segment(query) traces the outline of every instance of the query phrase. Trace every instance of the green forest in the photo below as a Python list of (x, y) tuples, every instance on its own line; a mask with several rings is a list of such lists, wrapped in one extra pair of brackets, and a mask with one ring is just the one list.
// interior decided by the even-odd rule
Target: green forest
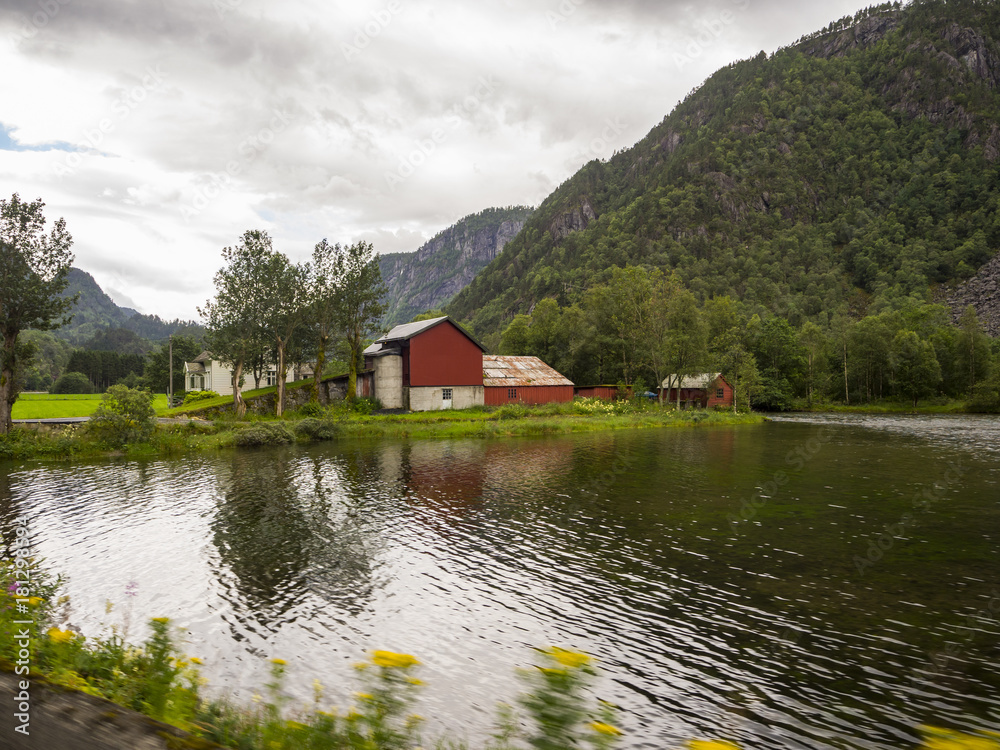
[[(996, 2), (922, 0), (904, 7), (890, 3), (864, 10), (769, 56), (762, 54), (720, 69), (637, 144), (605, 161), (591, 161), (543, 202), (517, 238), (445, 309), (491, 345), (504, 335), (506, 352), (527, 354), (543, 351), (577, 383), (651, 377), (653, 372), (582, 355), (588, 345), (569, 316), (589, 314), (595, 331), (616, 315), (611, 308), (598, 309), (596, 300), (624, 268), (664, 273), (690, 292), (711, 329), (712, 312), (729, 305), (741, 321), (790, 335), (822, 338), (831, 384), (834, 366), (840, 371), (840, 389), (821, 387), (828, 395), (853, 402), (903, 394), (906, 368), (891, 363), (892, 344), (915, 333), (925, 356), (931, 346), (942, 372), (939, 383), (920, 392), (957, 395), (969, 391), (968, 378), (944, 342), (962, 335), (961, 313), (939, 305), (950, 288), (975, 274), (1000, 248), (1000, 44), (1000, 13)], [(761, 372), (780, 369), (788, 388), (766, 384), (758, 403), (772, 408), (808, 391), (796, 369), (766, 358), (759, 345), (744, 341)], [(531, 327), (545, 327), (552, 310), (558, 310), (566, 348), (523, 350), (515, 335), (533, 309)], [(560, 232), (563, 216), (595, 216), (582, 232)], [(699, 366), (722, 366), (717, 345), (707, 348)], [(871, 334), (879, 355), (863, 355), (861, 339)]]

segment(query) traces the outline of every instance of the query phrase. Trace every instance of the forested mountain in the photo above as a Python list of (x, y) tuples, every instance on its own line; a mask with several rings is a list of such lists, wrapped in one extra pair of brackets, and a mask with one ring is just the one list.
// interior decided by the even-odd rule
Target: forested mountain
[(151, 342), (163, 341), (172, 333), (183, 332), (200, 338), (204, 333), (204, 328), (199, 323), (178, 320), (164, 321), (155, 315), (138, 314), (135, 310), (118, 306), (101, 288), (90, 274), (78, 268), (71, 268), (68, 277), (68, 284), (63, 296), (79, 295), (79, 299), (72, 311), (72, 320), (70, 324), (54, 330), (53, 335), (74, 345), (94, 348), (86, 343), (110, 329), (126, 329)]
[(947, 295), (941, 287), (973, 276), (1000, 248), (1000, 5), (980, 0), (919, 0), (908, 5), (888, 4), (862, 11), (775, 53), (735, 63), (715, 73), (637, 144), (605, 161), (591, 161), (545, 200), (515, 239), (445, 309), (493, 341), (515, 316), (548, 297), (565, 307), (583, 299), (587, 289), (610, 280), (613, 266), (637, 265), (672, 272), (700, 302), (729, 295), (760, 315), (781, 317), (797, 329), (808, 320), (827, 330), (838, 315), (854, 319)]
[(389, 327), (412, 320), (415, 314), (441, 307), (470, 282), (480, 270), (496, 257), (520, 230), (533, 211), (530, 207), (517, 206), (505, 208), (491, 208), (466, 217), (440, 233), (415, 252), (380, 255), (379, 260), (382, 276), (389, 290), (386, 300), (387, 313), (383, 323)]

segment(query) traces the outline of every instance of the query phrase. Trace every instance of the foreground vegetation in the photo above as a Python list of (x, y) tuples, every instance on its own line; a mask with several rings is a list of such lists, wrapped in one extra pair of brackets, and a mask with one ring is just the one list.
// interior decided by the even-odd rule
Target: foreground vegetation
[[(425, 718), (414, 712), (422, 683), (416, 675), (421, 664), (415, 656), (376, 649), (365, 662), (355, 664), (360, 688), (346, 712), (330, 706), (324, 686), (316, 679), (312, 704), (292, 707), (283, 690), (287, 662), (277, 657), (269, 661), (270, 679), (249, 706), (206, 694), (200, 658), (180, 653), (176, 630), (168, 618), (156, 617), (148, 622), (149, 635), (140, 647), (129, 642), (130, 610), (124, 611), (122, 624), (112, 626), (101, 636), (89, 637), (63, 626), (69, 610), (68, 597), (58, 597), (59, 584), (29, 555), (19, 536), (10, 546), (15, 561), (0, 563), (0, 669), (13, 672), (18, 664), (30, 663), (30, 671), (20, 670), (21, 679), (67, 688), (107, 699), (202, 738), (237, 750), (403, 750), (422, 747), (421, 728)], [(612, 750), (622, 736), (612, 704), (594, 700), (590, 694), (597, 673), (591, 656), (553, 646), (536, 650), (536, 667), (519, 672), (523, 687), (517, 706), (498, 705), (496, 729), (484, 750), (554, 750), (590, 746), (598, 750)], [(1000, 736), (994, 733), (968, 734), (935, 727), (920, 727), (925, 739), (920, 750), (1000, 750)], [(725, 740), (691, 740), (685, 744), (689, 750), (738, 750), (738, 746)], [(464, 741), (446, 737), (432, 740), (434, 748), (456, 750), (468, 747)]]

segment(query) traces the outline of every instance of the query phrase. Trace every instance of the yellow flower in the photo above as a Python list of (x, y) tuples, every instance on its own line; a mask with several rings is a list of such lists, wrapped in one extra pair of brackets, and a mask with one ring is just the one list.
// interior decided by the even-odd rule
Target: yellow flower
[(72, 640), (77, 635), (73, 632), (68, 630), (61, 630), (57, 628), (50, 628), (47, 633), (51, 641), (55, 643), (66, 643)]
[(409, 677), (407, 680), (408, 683), (415, 686), (421, 686), (425, 684), (423, 680), (416, 678)]
[(537, 667), (542, 673), (546, 675), (563, 676), (567, 674), (567, 670), (565, 669), (555, 668)]
[(31, 606), (36, 606), (44, 600), (39, 597), (32, 597), (34, 596), (28, 598), (28, 604)]
[(163, 624), (167, 624), (170, 622), (170, 618), (164, 617), (155, 617), (157, 618), (152, 618), (152, 621), (155, 622)]
[(190, 662), (196, 665), (203, 665), (204, 662), (199, 658), (197, 657), (190, 657)]
[(599, 734), (606, 734), (615, 737), (620, 736), (622, 732), (619, 728), (606, 723), (602, 721), (591, 721), (589, 727)]
[(252, 702), (256, 703), (260, 703), (262, 701), (262, 697), (260, 694), (254, 693), (251, 698)]
[(546, 652), (558, 662), (564, 666), (575, 669), (588, 665), (591, 661), (591, 657), (587, 654), (580, 652), (575, 652), (563, 649), (557, 647), (553, 647)]
[[(986, 737), (966, 734), (947, 729), (929, 726), (920, 726), (920, 728), (924, 735), (924, 741), (919, 750), (1000, 750), (1000, 742)], [(982, 733), (996, 737), (996, 733), (987, 733)]]
[(687, 744), (688, 750), (740, 750), (739, 746), (728, 741), (714, 740), (707, 741), (703, 740), (690, 740)]
[(364, 701), (370, 701), (374, 700), (374, 695), (367, 693), (358, 692), (354, 694), (361, 700)]
[(274, 658), (269, 661), (274, 664), (280, 666), (284, 666), (288, 663), (284, 660), (279, 658)]
[(381, 650), (376, 650), (373, 654), (372, 661), (376, 666), (388, 668), (398, 668), (405, 669), (420, 663), (414, 656), (408, 654), (404, 654)]

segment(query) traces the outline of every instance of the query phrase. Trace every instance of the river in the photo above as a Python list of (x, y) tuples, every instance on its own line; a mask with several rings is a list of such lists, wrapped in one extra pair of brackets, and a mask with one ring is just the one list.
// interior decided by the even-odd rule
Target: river
[(1000, 421), (993, 417), (784, 416), (759, 426), (649, 430), (502, 440), (355, 441), (146, 461), (110, 460), (77, 464), (0, 463), (0, 528), (8, 539), (17, 514), (31, 518), (33, 541), (50, 570), (66, 575), (70, 624), (92, 636), (125, 626), (133, 640), (144, 637), (147, 618), (167, 615), (183, 628), (186, 653), (203, 658), (210, 687), (246, 700), (266, 681), (268, 657), (288, 660), (289, 690), (300, 703), (310, 700), (314, 677), (327, 685), (328, 702), (344, 707), (351, 701), (353, 664), (375, 647), (413, 653), (423, 661), (420, 676), (428, 683), (420, 709), (431, 729), (479, 740), (489, 729), (497, 701), (517, 695), (516, 669), (533, 663), (532, 647), (554, 645), (592, 652), (603, 669), (595, 694), (620, 706), (626, 748), (679, 748), (688, 737), (722, 737), (752, 748), (909, 748), (916, 744), (918, 723), (1000, 730)]

